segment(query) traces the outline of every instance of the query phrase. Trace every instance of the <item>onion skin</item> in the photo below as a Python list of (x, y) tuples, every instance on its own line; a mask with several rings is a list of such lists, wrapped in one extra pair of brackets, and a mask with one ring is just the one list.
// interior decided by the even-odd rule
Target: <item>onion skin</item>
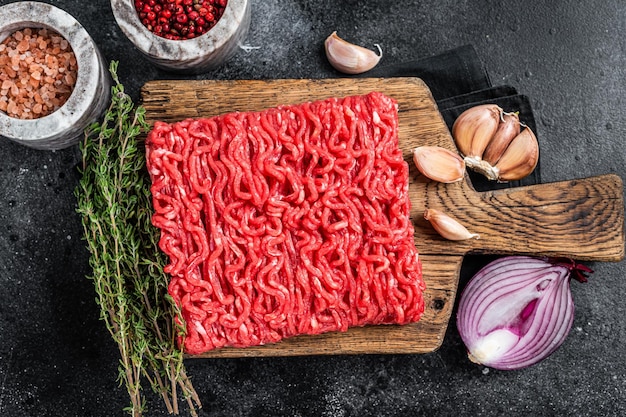
[(511, 370), (520, 369), (533, 365), (549, 356), (563, 343), (572, 326), (574, 315), (574, 306), (570, 290), (570, 279), (573, 272), (575, 277), (582, 281), (584, 276), (582, 272), (592, 272), (588, 268), (566, 260), (550, 258), (536, 258), (524, 256), (509, 256), (493, 261), (478, 272), (470, 281), (462, 293), (457, 314), (457, 327), (472, 361), (498, 370)]

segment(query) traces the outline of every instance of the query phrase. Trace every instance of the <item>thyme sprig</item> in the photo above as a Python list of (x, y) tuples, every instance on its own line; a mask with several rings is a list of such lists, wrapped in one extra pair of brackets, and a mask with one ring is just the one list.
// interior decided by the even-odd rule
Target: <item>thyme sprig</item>
[(91, 279), (94, 283), (97, 303), (101, 310), (101, 317), (120, 351), (119, 383), (125, 385), (130, 397), (130, 404), (126, 410), (134, 417), (140, 417), (145, 409), (145, 398), (142, 392), (142, 381), (148, 381), (153, 390), (161, 395), (169, 413), (179, 414), (178, 398), (180, 392), (188, 405), (191, 415), (195, 416), (201, 404), (183, 364), (183, 355), (176, 342), (185, 334), (179, 309), (167, 292), (168, 278), (162, 270), (166, 262), (165, 256), (158, 248), (158, 232), (151, 222), (151, 199), (142, 140), (149, 127), (145, 119), (145, 108), (135, 105), (119, 80), (117, 73), (118, 62), (113, 61), (109, 68), (114, 82), (111, 91), (111, 103), (101, 123), (93, 123), (85, 132), (85, 139), (81, 146), (82, 158), (81, 178), (75, 192), (84, 230), (84, 237), (90, 253)]

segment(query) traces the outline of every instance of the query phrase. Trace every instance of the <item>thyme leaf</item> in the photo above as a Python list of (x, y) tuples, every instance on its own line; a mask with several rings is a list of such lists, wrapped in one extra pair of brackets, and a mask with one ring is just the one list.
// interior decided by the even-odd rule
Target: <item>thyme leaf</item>
[(147, 381), (152, 389), (161, 396), (169, 413), (179, 414), (178, 398), (181, 393), (192, 416), (196, 416), (201, 403), (186, 372), (178, 342), (184, 335), (183, 319), (175, 302), (167, 293), (168, 277), (162, 270), (166, 262), (165, 256), (158, 248), (158, 231), (151, 223), (151, 197), (143, 147), (143, 138), (149, 127), (145, 119), (145, 108), (135, 105), (119, 80), (117, 73), (118, 62), (112, 61), (109, 69), (114, 82), (111, 91), (111, 103), (100, 123), (94, 123), (85, 130), (85, 141), (81, 145), (82, 159), (81, 178), (75, 190), (78, 205), (77, 211), (81, 216), (85, 239), (90, 255), (91, 274), (102, 319), (118, 347), (120, 355), (118, 382), (125, 386), (130, 397), (130, 404), (125, 410), (134, 417), (140, 417), (145, 410), (145, 400), (142, 390), (142, 382)]

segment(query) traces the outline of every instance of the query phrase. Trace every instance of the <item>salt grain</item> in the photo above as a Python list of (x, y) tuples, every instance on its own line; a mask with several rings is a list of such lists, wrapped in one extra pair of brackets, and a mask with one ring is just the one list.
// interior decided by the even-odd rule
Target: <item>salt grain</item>
[(25, 52), (30, 46), (28, 40), (24, 39), (22, 39), (16, 47), (19, 52)]
[(77, 61), (68, 41), (57, 33), (44, 29), (33, 29), (27, 28), (15, 32), (0, 44), (0, 111), (6, 112), (9, 116), (24, 119), (46, 116), (61, 107), (69, 97), (75, 85), (77, 74)]

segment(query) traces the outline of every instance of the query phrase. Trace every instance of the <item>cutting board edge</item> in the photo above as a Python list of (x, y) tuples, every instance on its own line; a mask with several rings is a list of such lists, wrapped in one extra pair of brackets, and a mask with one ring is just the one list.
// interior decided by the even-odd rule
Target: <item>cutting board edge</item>
[[(443, 344), (450, 323), (446, 323), (438, 328), (436, 339), (431, 339), (428, 345), (417, 345), (410, 347), (400, 342), (396, 345), (373, 348), (369, 346), (362, 346), (355, 348), (343, 349), (332, 344), (324, 347), (324, 341), (319, 341), (319, 336), (309, 335), (296, 336), (274, 344), (241, 348), (228, 347), (220, 348), (199, 354), (185, 354), (185, 359), (209, 359), (232, 358), (291, 357), (316, 356), (342, 356), (365, 355), (395, 355), (424, 354), (433, 353), (440, 349)], [(289, 346), (289, 343), (301, 341), (305, 343), (319, 345), (313, 351), (309, 351), (305, 348), (300, 346)], [(333, 337), (340, 336), (343, 334), (334, 332), (320, 336)]]
[[(418, 88), (425, 94), (426, 101), (432, 106), (440, 122), (444, 127), (452, 142), (451, 136), (430, 89), (423, 79), (416, 77), (390, 77), (332, 78), (325, 78), (308, 79), (298, 78), (256, 79), (212, 80), (207, 79), (197, 80), (167, 79), (149, 80), (140, 87), (140, 97), (142, 105), (162, 102), (156, 98), (159, 94), (163, 95), (160, 89), (167, 86), (163, 91), (171, 95), (176, 93), (176, 86), (194, 86), (195, 100), (201, 100), (198, 96), (204, 90), (198, 86), (219, 85), (226, 85), (230, 88), (251, 87), (265, 87), (270, 88), (283, 83), (291, 83), (304, 86), (311, 83), (318, 84), (326, 88), (332, 88), (334, 83), (340, 83), (346, 81), (359, 86), (341, 91), (343, 96), (366, 94), (364, 90), (357, 90), (366, 86), (368, 91), (380, 91), (384, 93), (385, 84), (392, 85), (409, 84), (413, 87)], [(327, 94), (316, 92), (309, 98), (293, 101), (281, 101), (274, 103), (269, 103), (255, 110), (259, 111), (283, 104), (298, 104), (322, 99), (336, 94), (331, 93)], [(202, 112), (179, 119), (201, 117), (205, 117)], [(215, 116), (229, 112), (234, 110), (223, 110), (210, 115)], [(152, 126), (153, 120), (146, 111), (146, 120)], [(382, 85), (377, 88), (368, 88), (375, 84)], [(158, 93), (153, 95), (151, 88), (157, 89)], [(407, 110), (400, 108), (399, 114)]]

